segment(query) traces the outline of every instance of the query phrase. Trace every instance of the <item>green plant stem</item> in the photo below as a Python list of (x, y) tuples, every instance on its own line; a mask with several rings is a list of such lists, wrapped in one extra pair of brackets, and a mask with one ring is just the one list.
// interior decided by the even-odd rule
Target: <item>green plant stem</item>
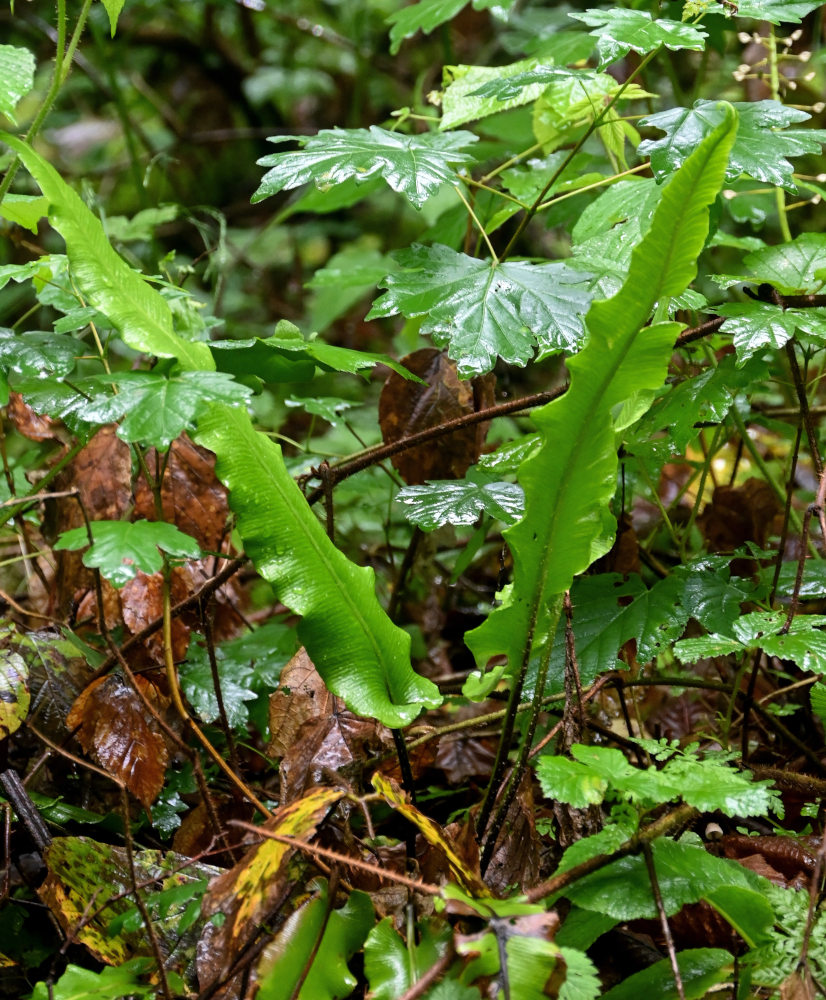
[(553, 186), (576, 155), (580, 151), (587, 140), (600, 125), (607, 114), (614, 106), (635, 77), (639, 75), (660, 49), (657, 49), (645, 56), (638, 66), (623, 83), (611, 99), (603, 108), (573, 147), (558, 168), (552, 175), (521, 220), (517, 228), (500, 257), (500, 261), (505, 261), (513, 250), (518, 240)]
[[(66, 47), (66, 0), (57, 0), (57, 38), (55, 64), (49, 88), (42, 104), (24, 137), (27, 143), (31, 143), (42, 127), (71, 69), (73, 57), (86, 23), (93, 0), (85, 0), (78, 16), (68, 47)], [(0, 204), (9, 190), (20, 164), (19, 156), (14, 157), (0, 186)]]

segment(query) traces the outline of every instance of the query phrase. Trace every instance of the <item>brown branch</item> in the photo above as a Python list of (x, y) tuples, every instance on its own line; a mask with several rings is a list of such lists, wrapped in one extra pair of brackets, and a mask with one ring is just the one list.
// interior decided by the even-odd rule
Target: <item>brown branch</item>
[[(511, 400), (455, 418), (442, 424), (428, 428), (393, 442), (375, 446), (366, 450), (350, 460), (329, 469), (329, 483), (333, 487), (358, 472), (401, 452), (470, 426), (513, 413), (540, 406), (563, 395), (567, 388), (567, 384), (556, 389)], [(326, 484), (313, 489), (306, 498), (311, 506), (324, 495)]]

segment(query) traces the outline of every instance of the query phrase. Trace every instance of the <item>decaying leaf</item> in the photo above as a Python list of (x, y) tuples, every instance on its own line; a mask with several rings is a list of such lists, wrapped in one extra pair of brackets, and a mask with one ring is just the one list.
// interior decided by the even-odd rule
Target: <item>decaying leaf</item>
[[(486, 375), (467, 381), (460, 381), (456, 365), (445, 353), (432, 348), (425, 348), (406, 356), (402, 361), (406, 368), (424, 380), (424, 384), (405, 380), (392, 372), (383, 387), (379, 403), (379, 419), (384, 442), (390, 443), (431, 427), (493, 405), (494, 376)], [(489, 425), (484, 423), (458, 430), (450, 435), (439, 438), (436, 444), (430, 443), (401, 452), (390, 459), (408, 484), (419, 484), (431, 479), (457, 479), (463, 477), (470, 465), (478, 459)]]
[[(85, 837), (54, 837), (45, 855), (48, 876), (38, 892), (65, 931), (86, 947), (97, 960), (110, 965), (118, 965), (137, 955), (153, 955), (152, 947), (133, 899), (125, 892), (132, 883), (126, 849), (98, 842)], [(218, 869), (170, 852), (139, 850), (134, 853), (135, 881), (144, 887), (144, 899), (153, 918), (153, 927), (169, 969), (184, 975), (192, 964), (199, 919), (188, 907), (193, 900), (196, 907), (206, 879), (216, 874)]]
[[(172, 442), (167, 456), (160, 456), (152, 449), (147, 452), (146, 461), (148, 469), (154, 474), (158, 461), (166, 461), (162, 483), (161, 496), (164, 519), (197, 540), (203, 550), (218, 550), (225, 535), (228, 510), (226, 491), (214, 474), (215, 458), (212, 453), (196, 445), (185, 434)], [(157, 517), (153, 495), (142, 472), (135, 484), (135, 502), (134, 519), (145, 518), (153, 520)]]
[(386, 800), (391, 806), (417, 827), (428, 842), (443, 852), (454, 876), (461, 887), (477, 898), (490, 897), (490, 891), (482, 881), (478, 872), (468, 867), (455, 851), (444, 831), (439, 825), (410, 804), (398, 783), (384, 777), (379, 773), (375, 773), (372, 779), (373, 786)]
[(30, 703), (29, 669), (23, 657), (17, 652), (4, 645), (0, 649), (0, 741), (18, 729), (27, 715)]
[[(210, 920), (206, 925), (198, 947), (198, 973), (201, 989), (205, 990), (228, 974), (238, 955), (268, 919), (286, 900), (293, 887), (288, 875), (288, 865), (295, 852), (295, 848), (271, 839), (266, 839), (250, 850), (238, 864), (212, 881), (203, 902), (203, 915), (210, 917), (220, 913), (225, 918), (219, 927)], [(261, 829), (307, 841), (330, 810), (343, 796), (341, 789), (317, 788), (303, 798), (279, 810)]]
[[(102, 767), (120, 781), (148, 810), (163, 786), (168, 758), (168, 750), (163, 735), (135, 689), (120, 674), (114, 673), (91, 682), (75, 702), (66, 720), (70, 728), (78, 727), (77, 737), (85, 752), (94, 754)], [(163, 710), (166, 701), (153, 683), (139, 675), (136, 680), (144, 697), (158, 710)]]
[(344, 702), (328, 691), (303, 646), (283, 669), (279, 687), (270, 697), (269, 718), (271, 737), (268, 754), (280, 760), (281, 801), (287, 803), (299, 798), (311, 785), (328, 784), (339, 774), (344, 782), (352, 779), (354, 770), (360, 768), (366, 758), (392, 746), (389, 731), (376, 721), (358, 716), (346, 709)]
[(31, 440), (38, 441), (63, 440), (62, 426), (60, 422), (47, 416), (37, 414), (23, 399), (19, 393), (10, 392), (7, 414), (9, 419), (20, 433)]

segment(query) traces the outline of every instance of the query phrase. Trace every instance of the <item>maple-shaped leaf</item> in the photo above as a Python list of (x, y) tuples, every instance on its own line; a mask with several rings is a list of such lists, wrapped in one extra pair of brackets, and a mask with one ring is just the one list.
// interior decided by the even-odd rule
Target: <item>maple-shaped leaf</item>
[(518, 484), (494, 481), (485, 478), (477, 480), (472, 479), (432, 481), (422, 485), (405, 486), (396, 496), (397, 501), (407, 506), (405, 518), (427, 532), (445, 524), (462, 525), (472, 525), (483, 511), (507, 524), (514, 523), (524, 512), (524, 493)]
[(737, 353), (738, 365), (744, 364), (747, 359), (767, 348), (779, 348), (792, 338), (798, 329), (819, 341), (826, 341), (826, 309), (784, 309), (771, 303), (749, 301), (718, 306), (717, 313), (727, 318), (720, 330), (733, 335), (733, 343)]
[(510, 364), (525, 365), (538, 349), (540, 358), (559, 350), (577, 351), (584, 333), (583, 317), (592, 299), (584, 284), (587, 276), (560, 262), (537, 265), (521, 261), (497, 264), (473, 258), (441, 245), (430, 247), (416, 245), (393, 254), (401, 269), (379, 283), (388, 290), (373, 305), (367, 320), (401, 313), (407, 317), (423, 317), (421, 332), (432, 334), (435, 344), (447, 347), (463, 378), (490, 371), (498, 356)]
[(737, 5), (738, 16), (751, 18), (776, 24), (787, 23), (799, 23), (803, 18), (821, 5), (820, 0), (742, 0)]
[(554, 82), (564, 78), (578, 77), (584, 80), (595, 75), (593, 70), (573, 70), (558, 66), (541, 64), (535, 59), (526, 59), (501, 67), (466, 65), (446, 66), (443, 71), (443, 92), (441, 96), (442, 117), (439, 128), (444, 130), (531, 102), (537, 98)]
[(702, 658), (727, 655), (761, 648), (767, 655), (793, 661), (803, 670), (826, 674), (826, 633), (820, 630), (826, 622), (826, 615), (801, 615), (794, 618), (787, 632), (783, 632), (786, 620), (785, 612), (757, 612), (743, 616), (734, 622), (729, 635), (713, 634), (699, 638), (681, 640), (674, 645), (674, 653), (682, 663), (692, 663)]
[(72, 337), (46, 332), (21, 332), (6, 328), (0, 328), (0, 370), (12, 375), (18, 375), (45, 379), (48, 375), (63, 376), (74, 370), (76, 357), (84, 351), (84, 347)]
[[(200, 549), (196, 541), (171, 524), (164, 522), (136, 521), (132, 522), (99, 520), (90, 523), (93, 543), (83, 557), (84, 566), (99, 568), (102, 575), (116, 587), (120, 587), (135, 577), (139, 570), (149, 574), (159, 571), (163, 563), (159, 548), (173, 556), (195, 558), (200, 555)], [(89, 545), (87, 528), (82, 527), (63, 532), (54, 549), (79, 549)]]
[(455, 167), (474, 162), (472, 157), (460, 151), (477, 140), (477, 135), (459, 130), (448, 134), (430, 133), (406, 136), (371, 125), (369, 129), (326, 129), (311, 137), (269, 137), (271, 142), (299, 141), (304, 147), (297, 151), (270, 154), (256, 161), (259, 165), (271, 167), (251, 199), (254, 204), (278, 192), (311, 183), (320, 189), (330, 188), (351, 178), (359, 183), (380, 175), (392, 189), (403, 195), (418, 209), (444, 184), (457, 185), (460, 180)]
[(117, 434), (123, 441), (136, 441), (164, 450), (185, 430), (192, 429), (198, 416), (212, 403), (219, 402), (235, 406), (246, 403), (253, 391), (223, 372), (185, 371), (166, 379), (150, 372), (125, 372), (117, 374), (94, 376), (91, 382), (104, 387), (114, 383), (118, 390), (117, 395), (94, 400), (79, 411), (84, 420), (102, 424), (121, 420)]
[(826, 233), (807, 232), (790, 241), (779, 245), (763, 247), (746, 255), (743, 261), (750, 271), (754, 282), (768, 282), (782, 294), (814, 293), (821, 290), (826, 279)]
[[(726, 179), (734, 180), (742, 174), (796, 192), (792, 177), (793, 167), (787, 158), (808, 154), (819, 154), (826, 139), (826, 130), (789, 130), (788, 126), (805, 121), (811, 117), (808, 113), (771, 100), (755, 102), (737, 102), (733, 104), (739, 115), (739, 126), (726, 172)], [(649, 155), (654, 176), (661, 181), (679, 167), (697, 146), (726, 117), (725, 104), (713, 101), (699, 100), (690, 108), (675, 108), (641, 119), (640, 124), (659, 128), (666, 133), (665, 137), (655, 140), (645, 140), (638, 148), (639, 155)]]
[(707, 33), (687, 24), (667, 19), (653, 19), (649, 12), (616, 8), (612, 10), (591, 9), (581, 13), (572, 13), (568, 15), (596, 29), (589, 33), (596, 36), (600, 70), (621, 58), (631, 51), (643, 54), (653, 51), (663, 45), (670, 50), (689, 49), (702, 52)]
[[(386, 22), (391, 25), (390, 36), (391, 43), (390, 51), (393, 56), (397, 53), (403, 41), (421, 30), (425, 34), (430, 34), (436, 27), (453, 19), (467, 4), (469, 0), (420, 0), (391, 14), (386, 18)], [(516, 0), (473, 0), (473, 9), (482, 10), (495, 6), (507, 11)]]

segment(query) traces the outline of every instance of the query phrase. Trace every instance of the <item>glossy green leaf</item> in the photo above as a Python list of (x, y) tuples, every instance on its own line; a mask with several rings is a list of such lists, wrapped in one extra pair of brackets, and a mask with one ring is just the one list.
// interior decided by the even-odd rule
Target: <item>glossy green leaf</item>
[[(181, 687), (188, 701), (203, 722), (210, 723), (221, 718), (209, 657), (206, 648), (191, 645), (185, 662), (178, 668)], [(249, 686), (249, 681), (255, 672), (249, 663), (234, 664), (232, 669), (228, 670), (220, 649), (216, 649), (215, 654), (223, 704), (229, 726), (236, 729), (246, 724), (249, 714), (246, 703), (258, 698), (257, 692)]]
[(709, 991), (718, 984), (730, 978), (734, 967), (734, 958), (727, 950), (709, 949), (692, 949), (678, 952), (676, 957), (682, 985), (682, 992), (678, 989), (670, 959), (662, 959), (640, 972), (634, 974), (602, 995), (604, 1000), (638, 1000), (642, 997), (655, 997), (660, 1000), (699, 1000), (710, 995)]
[(586, 78), (593, 75), (593, 71), (571, 70), (563, 66), (542, 65), (535, 59), (527, 59), (505, 66), (497, 67), (466, 65), (445, 66), (443, 72), (443, 92), (441, 96), (442, 116), (439, 129), (445, 130), (529, 103), (539, 97), (552, 82), (568, 78)]
[(156, 991), (154, 985), (141, 983), (142, 978), (151, 971), (153, 960), (145, 958), (128, 959), (116, 967), (104, 967), (100, 973), (71, 964), (66, 969), (57, 981), (50, 987), (44, 982), (37, 983), (31, 996), (31, 1000), (121, 1000), (125, 997), (152, 997)]
[(787, 243), (765, 247), (744, 256), (744, 264), (749, 268), (754, 282), (765, 282), (771, 284), (782, 294), (812, 293), (821, 291), (826, 279), (826, 233), (805, 232)]
[(351, 710), (397, 728), (408, 723), (425, 707), (433, 707), (441, 702), (436, 686), (413, 671), (409, 659), (410, 635), (392, 623), (376, 600), (374, 570), (356, 566), (329, 541), (322, 527), (284, 465), (279, 446), (254, 430), (248, 417), (241, 411), (215, 405), (200, 422), (196, 440), (217, 454), (217, 473), (230, 491), (230, 499), (244, 547), (260, 573), (272, 583), (280, 601), (303, 618), (297, 629), (300, 638), (329, 689), (343, 698)]
[[(616, 525), (608, 507), (616, 487), (616, 431), (624, 428), (626, 419), (618, 409), (623, 402), (641, 392), (661, 387), (678, 327), (673, 324), (646, 325), (655, 303), (682, 292), (696, 274), (696, 260), (707, 235), (709, 207), (718, 193), (736, 131), (736, 114), (728, 112), (721, 127), (704, 140), (663, 192), (649, 230), (633, 253), (628, 277), (619, 293), (609, 300), (594, 303), (586, 319), (590, 333), (586, 348), (568, 362), (572, 381), (566, 394), (533, 414), (543, 442), (539, 452), (520, 467), (519, 478), (526, 497), (526, 517), (504, 532), (514, 560), (513, 584), (486, 622), (465, 637), (482, 670), (491, 657), (504, 653), (513, 671), (538, 641), (556, 631), (549, 615), (556, 597), (569, 588), (574, 577), (610, 548)], [(495, 678), (485, 681), (478, 674), (471, 677), (466, 692), (479, 696)]]
[(210, 345), (219, 370), (239, 376), (254, 375), (266, 382), (299, 382), (311, 380), (316, 370), (362, 373), (382, 363), (406, 379), (414, 378), (402, 365), (385, 354), (360, 351), (327, 343), (317, 338), (305, 340), (296, 326), (282, 320), (277, 326), (275, 335), (268, 338), (215, 342)]
[(423, 485), (407, 486), (400, 490), (395, 499), (406, 506), (405, 518), (427, 532), (445, 524), (462, 525), (473, 525), (483, 511), (507, 524), (511, 524), (524, 513), (524, 499), (522, 489), (517, 484), (478, 479), (433, 481)]
[(725, 886), (706, 896), (707, 900), (731, 925), (751, 948), (768, 943), (772, 940), (771, 930), (775, 920), (775, 915), (771, 905), (764, 894), (739, 886)]
[(584, 332), (583, 318), (591, 299), (583, 284), (585, 276), (560, 262), (536, 265), (525, 262), (509, 262), (497, 265), (459, 253), (441, 245), (430, 247), (416, 245), (393, 255), (401, 267), (379, 284), (388, 290), (376, 301), (366, 319), (380, 318), (400, 313), (409, 318), (422, 317), (421, 333), (431, 334), (437, 346), (446, 346), (450, 357), (456, 360), (461, 378), (490, 371), (499, 355), (506, 363), (525, 365), (537, 349), (541, 355), (578, 348)]
[(69, 374), (74, 369), (77, 356), (83, 353), (84, 347), (72, 337), (45, 332), (20, 332), (5, 328), (0, 328), (0, 369), (11, 375), (18, 375), (44, 379), (48, 376), (63, 376)]
[(302, 143), (303, 148), (297, 151), (270, 154), (257, 161), (259, 165), (271, 167), (252, 198), (254, 204), (281, 191), (312, 183), (319, 189), (329, 188), (350, 178), (361, 184), (379, 174), (394, 191), (402, 194), (418, 210), (444, 184), (456, 186), (460, 181), (455, 167), (472, 163), (474, 158), (460, 151), (478, 140), (470, 132), (434, 133), (407, 135), (372, 126), (368, 129), (326, 129), (311, 137), (271, 137), (269, 141), (278, 143), (294, 139)]
[[(699, 843), (699, 838), (694, 837), (695, 843), (687, 840), (675, 841), (660, 837), (652, 843), (652, 853), (666, 913), (671, 916), (688, 903), (694, 903), (724, 886), (735, 885), (760, 892), (765, 880), (733, 861), (711, 855)], [(651, 888), (645, 861), (641, 855), (632, 855), (619, 859), (579, 880), (565, 891), (565, 895), (579, 906), (597, 911), (621, 920), (641, 918), (657, 918), (658, 914)]]
[(44, 197), (11, 193), (7, 193), (0, 205), (0, 217), (28, 229), (33, 233), (37, 233), (38, 221), (48, 213), (48, 200)]
[(785, 612), (755, 612), (741, 617), (733, 623), (730, 635), (713, 634), (700, 638), (682, 640), (674, 645), (674, 654), (684, 663), (691, 663), (703, 658), (761, 649), (768, 655), (792, 661), (804, 670), (819, 673), (826, 673), (826, 633), (820, 630), (826, 622), (826, 615), (799, 615), (794, 618), (787, 633), (782, 632), (786, 619)]
[[(770, 100), (739, 102), (733, 105), (739, 114), (740, 124), (725, 177), (734, 180), (742, 174), (786, 189), (794, 193), (797, 189), (792, 178), (793, 167), (788, 158), (809, 154), (819, 155), (826, 138), (826, 130), (804, 129), (789, 129), (790, 125), (801, 123), (811, 117), (808, 113)], [(651, 167), (659, 182), (683, 163), (700, 141), (719, 125), (725, 113), (722, 104), (713, 101), (699, 100), (690, 108), (675, 108), (643, 118), (640, 124), (664, 130), (665, 138), (641, 142), (638, 151), (641, 156), (650, 155)]]
[(738, 16), (761, 21), (767, 21), (774, 24), (793, 23), (800, 23), (805, 16), (821, 6), (819, 0), (742, 0), (738, 4)]
[(682, 454), (689, 444), (698, 437), (700, 430), (696, 425), (712, 425), (721, 423), (730, 411), (753, 385), (762, 383), (765, 379), (765, 367), (761, 358), (739, 363), (735, 357), (727, 355), (715, 366), (711, 366), (693, 377), (671, 385), (668, 391), (631, 430), (624, 443), (626, 451), (644, 461), (649, 473), (677, 454)]
[(103, 424), (119, 420), (118, 437), (129, 442), (138, 442), (164, 450), (184, 431), (192, 429), (198, 417), (210, 404), (218, 402), (233, 406), (243, 406), (252, 394), (252, 390), (222, 372), (185, 372), (167, 378), (148, 372), (130, 372), (94, 377), (96, 383), (102, 387), (113, 383), (119, 390), (116, 395), (94, 400), (79, 410), (79, 415), (89, 422)]
[(751, 357), (768, 349), (778, 349), (790, 340), (798, 329), (820, 341), (826, 341), (826, 309), (785, 309), (774, 304), (754, 301), (725, 304), (717, 308), (718, 315), (727, 317), (720, 331), (730, 334), (737, 353), (738, 364), (742, 365)]
[[(150, 574), (160, 571), (163, 562), (159, 549), (177, 557), (198, 558), (201, 553), (197, 542), (173, 525), (163, 522), (91, 521), (93, 543), (83, 557), (83, 564), (91, 568), (99, 568), (102, 575), (116, 587), (120, 587), (135, 577), (138, 571)], [(73, 550), (85, 548), (89, 544), (86, 527), (82, 527), (63, 532), (55, 546), (57, 550), (68, 549)]]
[[(488, 80), (471, 93), (472, 96), (495, 100), (492, 111), (502, 110), (503, 101), (509, 106), (517, 106), (513, 102), (523, 104), (535, 99), (552, 83), (564, 78), (573, 79), (593, 76), (593, 71), (588, 70), (570, 69), (564, 66), (544, 65), (534, 60), (525, 60), (507, 67), (498, 67)], [(487, 69), (482, 67), (474, 67), (478, 70)]]
[(297, 994), (298, 1000), (336, 1000), (350, 995), (358, 981), (346, 964), (362, 944), (375, 919), (373, 906), (367, 893), (356, 890), (350, 892), (345, 905), (339, 909), (331, 909), (326, 880), (318, 879), (315, 883), (317, 890), (310, 901), (292, 914), (270, 944), (266, 946), (258, 970), (260, 984), (256, 996), (263, 1000), (291, 1000), (308, 962), (312, 958), (312, 964)]
[[(391, 25), (390, 36), (391, 43), (390, 54), (395, 56), (404, 40), (411, 37), (421, 30), (425, 34), (430, 34), (435, 28), (456, 16), (467, 4), (470, 0), (419, 0), (389, 15), (385, 20)], [(473, 9), (482, 10), (495, 6), (505, 10), (509, 9), (516, 0), (473, 0)]]
[(26, 48), (8, 45), (0, 45), (0, 113), (6, 116), (12, 123), (17, 123), (14, 114), (17, 102), (33, 88), (36, 63), (33, 53)]
[(593, 9), (580, 13), (573, 13), (569, 15), (595, 29), (589, 33), (596, 36), (600, 70), (623, 57), (630, 51), (645, 54), (664, 46), (671, 50), (688, 49), (701, 52), (705, 46), (706, 32), (684, 23), (667, 19), (652, 19), (651, 14), (645, 11), (616, 8), (611, 10)]
[(64, 238), (74, 280), (87, 301), (105, 314), (121, 334), (125, 343), (134, 350), (161, 357), (176, 357), (184, 369), (215, 369), (207, 344), (186, 341), (174, 332), (171, 310), (162, 295), (120, 257), (109, 244), (101, 224), (77, 194), (60, 176), (53, 166), (19, 138), (0, 132), (0, 139), (15, 151), (50, 202), (50, 222)]
[[(364, 967), (370, 990), (371, 1000), (397, 1000), (413, 983), (413, 975), (417, 979), (426, 973), (446, 952), (450, 942), (450, 930), (444, 923), (425, 918), (417, 924), (415, 940), (407, 944), (395, 928), (392, 917), (386, 917), (374, 926), (368, 935), (364, 945)], [(455, 980), (451, 985), (459, 987)]]

